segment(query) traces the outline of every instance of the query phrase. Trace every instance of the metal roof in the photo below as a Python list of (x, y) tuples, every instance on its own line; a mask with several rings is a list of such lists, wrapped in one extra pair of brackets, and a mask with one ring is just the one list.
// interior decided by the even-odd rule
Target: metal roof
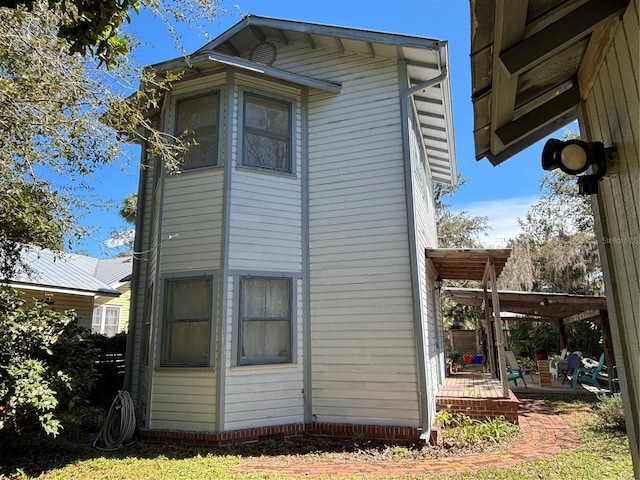
[(311, 78), (293, 70), (296, 65), (288, 65), (286, 71), (249, 60), (252, 49), (267, 42), (273, 42), (278, 44), (303, 43), (314, 49), (323, 49), (341, 52), (347, 51), (370, 57), (398, 59), (406, 63), (407, 88), (411, 88), (442, 75), (444, 81), (419, 90), (412, 97), (412, 103), (420, 128), (433, 180), (441, 183), (454, 184), (457, 176), (450, 82), (447, 74), (448, 64), (448, 43), (444, 41), (422, 37), (286, 20), (248, 15), (235, 25), (196, 51), (188, 60), (178, 58), (152, 66), (155, 70), (184, 69), (192, 65), (199, 66), (206, 62), (221, 63), (299, 84), (339, 93), (341, 84), (340, 79), (327, 79)]
[(619, 16), (626, 10), (629, 0), (521, 0), (515, 1), (471, 0), (471, 64), (475, 151), (477, 160), (485, 157), (495, 166), (575, 119), (581, 91), (588, 90), (589, 75), (594, 59), (602, 58), (602, 45), (614, 38), (610, 34), (619, 22)]
[[(121, 294), (107, 282), (113, 278), (113, 274), (117, 271), (117, 277), (123, 278), (122, 271), (125, 263), (119, 260), (112, 262), (113, 259), (102, 260), (82, 255), (52, 252), (51, 250), (34, 247), (27, 247), (23, 253), (23, 260), (30, 270), (26, 272), (21, 272), (7, 282), (16, 287), (35, 288), (55, 288), (78, 294), (96, 294), (110, 296), (117, 296)], [(129, 276), (131, 273), (131, 262), (128, 266)], [(100, 277), (95, 272), (102, 270)], [(102, 267), (98, 266), (102, 263)]]

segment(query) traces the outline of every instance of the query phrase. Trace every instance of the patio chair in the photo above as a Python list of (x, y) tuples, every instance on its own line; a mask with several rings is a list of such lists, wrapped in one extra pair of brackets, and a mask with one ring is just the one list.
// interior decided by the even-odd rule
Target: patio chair
[(604, 368), (605, 354), (603, 353), (600, 357), (599, 361), (598, 366), (594, 367), (577, 367), (573, 375), (572, 384), (572, 388), (575, 389), (578, 382), (583, 383), (588, 383), (592, 385), (601, 390), (601, 387), (598, 381), (598, 376)]
[(525, 388), (529, 389), (528, 388), (524, 375), (524, 372), (522, 368), (520, 368), (514, 355), (512, 351), (504, 351), (505, 355), (507, 364), (507, 381), (513, 381), (515, 386), (518, 386), (517, 380), (520, 379), (523, 381)]
[(568, 356), (567, 365), (559, 369), (559, 372), (562, 377), (562, 384), (564, 384), (566, 380), (572, 380), (568, 377), (573, 376), (575, 379), (575, 370), (581, 366), (581, 359), (579, 355), (575, 352)]

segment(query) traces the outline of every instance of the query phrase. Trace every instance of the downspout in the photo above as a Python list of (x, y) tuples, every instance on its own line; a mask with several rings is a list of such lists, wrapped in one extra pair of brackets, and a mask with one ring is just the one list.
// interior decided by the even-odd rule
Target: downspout
[[(130, 314), (125, 355), (125, 372), (123, 388), (131, 393), (133, 382), (133, 374), (132, 370), (134, 358), (136, 334), (137, 329), (138, 317), (137, 305), (139, 300), (139, 281), (141, 258), (137, 257), (142, 250), (142, 230), (144, 211), (143, 205), (146, 194), (146, 179), (147, 173), (144, 167), (145, 149), (143, 143), (142, 148), (140, 164), (140, 173), (138, 185), (138, 198), (136, 215), (134, 245), (131, 290), (131, 295), (129, 308)], [(133, 394), (134, 399), (139, 399), (139, 391)], [(142, 367), (138, 362), (138, 371)], [(140, 382), (138, 382), (137, 390), (139, 390)]]
[[(406, 204), (407, 212), (410, 262), (415, 340), (416, 344), (416, 364), (418, 377), (419, 397), (419, 417), (422, 430), (421, 439), (429, 438), (430, 426), (427, 421), (428, 404), (426, 379), (425, 344), (425, 338), (422, 324), (418, 259), (415, 226), (412, 175), (409, 139), (409, 130), (407, 122), (410, 117), (410, 97), (418, 92), (434, 86), (444, 81), (448, 75), (446, 67), (441, 67), (440, 74), (431, 79), (401, 91), (401, 112), (404, 158)], [(406, 61), (402, 59), (399, 63), (399, 78), (404, 84), (408, 84), (408, 78)]]

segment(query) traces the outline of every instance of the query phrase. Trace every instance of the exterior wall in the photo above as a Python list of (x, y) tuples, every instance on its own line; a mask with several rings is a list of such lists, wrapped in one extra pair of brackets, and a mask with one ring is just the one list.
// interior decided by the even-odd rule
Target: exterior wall
[[(433, 307), (429, 274), (425, 271), (424, 247), (436, 245), (429, 175), (424, 169), (412, 177), (417, 225), (420, 231), (414, 246), (410, 244), (397, 61), (280, 43), (275, 68), (343, 82), (339, 95), (297, 88), (230, 70), (226, 76), (216, 74), (182, 83), (178, 94), (205, 89), (220, 81), (221, 125), (229, 124), (220, 130), (220, 154), (225, 167), (199, 170), (161, 179), (157, 190), (148, 177), (143, 232), (145, 249), (150, 254), (141, 272), (141, 288), (136, 306), (138, 339), (144, 330), (146, 288), (153, 284), (153, 319), (149, 368), (139, 361), (138, 398), (148, 411), (146, 428), (206, 431), (242, 430), (309, 421), (304, 412), (308, 407), (316, 422), (420, 427), (420, 412), (410, 254), (410, 246), (419, 251), (415, 267), (420, 276), (420, 307), (423, 318), (430, 318)], [(162, 315), (161, 281), (166, 276), (204, 269), (219, 271), (218, 314), (211, 334), (222, 340), (222, 351), (216, 368), (163, 368), (159, 366)], [(238, 279), (245, 274), (283, 275), (294, 279), (294, 351), (292, 364), (237, 367)], [(270, 174), (238, 166), (243, 94), (245, 90), (286, 99), (294, 104), (294, 171), (292, 175)], [(437, 332), (426, 321), (425, 325), (426, 350), (436, 345)], [(166, 131), (172, 131), (173, 106), (170, 100), (165, 107)], [(424, 158), (414, 137), (414, 163), (424, 165)], [(432, 369), (438, 357), (430, 356), (425, 368)], [(142, 339), (135, 346), (137, 360), (142, 349)], [(312, 396), (305, 396), (305, 389), (311, 387)], [(311, 351), (304, 351), (311, 337)]]
[(128, 331), (130, 312), (131, 290), (131, 282), (125, 282), (125, 283), (116, 288), (121, 294), (119, 297), (110, 297), (96, 296), (94, 302), (94, 307), (102, 305), (106, 305), (120, 308), (118, 332)]
[[(314, 421), (325, 422), (415, 426), (419, 424), (418, 394), (410, 274), (408, 234), (397, 65), (395, 61), (327, 51), (306, 49), (304, 62), (283, 62), (284, 67), (306, 75), (314, 75), (342, 81), (342, 92), (335, 96), (311, 90), (309, 98), (309, 236), (312, 411)], [(301, 53), (283, 49), (293, 57)]]
[(49, 299), (53, 300), (53, 309), (61, 313), (67, 310), (75, 310), (78, 316), (78, 324), (83, 327), (90, 329), (94, 303), (94, 297), (90, 295), (75, 295), (55, 292), (51, 293), (45, 291), (39, 290), (24, 289), (20, 288), (19, 291), (23, 293), (23, 298), (28, 305), (32, 304), (32, 299), (45, 300)]
[(639, 103), (639, 46), (638, 27), (639, 0), (633, 0), (625, 13), (606, 54), (590, 91), (582, 92), (583, 98), (581, 127), (584, 139), (601, 141), (607, 146), (616, 145), (618, 157), (617, 167), (607, 173), (599, 187), (599, 194), (594, 199), (594, 211), (596, 215), (601, 256), (605, 273), (605, 287), (615, 353), (627, 415), (627, 422), (636, 471), (639, 467), (638, 436), (640, 429), (640, 303), (640, 229), (639, 225), (640, 207), (640, 126)]
[[(150, 219), (151, 229), (149, 233), (150, 256), (147, 278), (153, 285), (152, 325), (149, 366), (143, 368), (142, 383), (147, 386), (146, 403), (148, 428), (169, 429), (183, 429), (199, 431), (215, 431), (217, 410), (217, 366), (212, 360), (212, 366), (200, 368), (167, 368), (160, 365), (164, 310), (163, 285), (166, 278), (174, 276), (188, 276), (190, 272), (218, 272), (222, 261), (222, 235), (224, 187), (224, 166), (194, 170), (164, 176), (150, 193), (153, 206)], [(164, 116), (164, 131), (174, 132), (175, 100), (177, 96), (195, 94), (205, 91), (219, 90), (223, 92), (226, 81), (226, 73), (217, 73), (181, 83), (175, 87), (168, 102)], [(211, 323), (211, 345), (215, 345), (219, 329), (219, 314), (215, 300)], [(220, 140), (218, 153), (219, 165), (225, 165), (224, 141)], [(225, 109), (225, 94), (220, 94), (220, 113)], [(226, 130), (219, 129), (219, 138), (224, 139)], [(219, 296), (215, 285), (214, 300)], [(214, 351), (211, 358), (218, 358)]]
[(437, 246), (437, 234), (435, 216), (435, 208), (431, 188), (432, 182), (426, 156), (419, 137), (419, 126), (411, 114), (408, 131), (411, 171), (413, 216), (415, 228), (416, 269), (418, 276), (420, 311), (424, 357), (423, 373), (425, 377), (425, 390), (423, 394), (426, 398), (426, 405), (427, 411), (423, 413), (423, 424), (427, 426), (433, 423), (436, 410), (436, 395), (443, 378), (443, 370), (442, 366), (444, 362), (441, 312), (439, 300), (436, 296), (434, 279), (435, 272), (428, 271), (425, 252), (426, 248)]
[[(299, 279), (302, 271), (302, 250), (301, 101), (299, 89), (272, 82), (258, 81), (252, 77), (235, 73), (233, 119), (230, 182), (228, 264), (229, 274), (226, 285), (227, 309), (224, 316), (225, 340), (224, 430), (234, 430), (304, 422), (303, 373), (302, 281), (296, 280), (292, 312), (292, 333), (295, 337), (291, 364), (248, 366), (238, 366), (234, 346), (238, 336), (239, 294), (236, 281), (243, 274), (282, 275)], [(239, 166), (243, 102), (242, 97), (244, 92), (260, 94), (271, 98), (282, 99), (292, 103), (293, 131), (292, 145), (293, 171), (291, 175), (266, 172)]]

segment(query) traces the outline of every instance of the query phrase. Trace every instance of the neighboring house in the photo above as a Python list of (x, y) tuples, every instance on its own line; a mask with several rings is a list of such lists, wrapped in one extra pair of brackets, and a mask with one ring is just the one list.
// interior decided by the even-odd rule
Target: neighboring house
[(28, 247), (22, 255), (30, 271), (20, 273), (6, 283), (24, 294), (25, 300), (38, 299), (45, 301), (60, 311), (74, 309), (78, 316), (79, 324), (95, 332), (111, 336), (127, 329), (128, 324), (132, 257), (120, 257), (109, 259), (99, 259), (78, 254), (58, 253), (34, 247)]
[(184, 72), (156, 113), (155, 121), (171, 135), (189, 131), (197, 140), (177, 175), (165, 175), (159, 160), (143, 157), (138, 216), (131, 326), (125, 385), (140, 406), (141, 427), (169, 439), (168, 431), (225, 432), (244, 429), (243, 438), (313, 425), (355, 424), (388, 436), (397, 426), (410, 437), (428, 431), (435, 412), (435, 395), (443, 377), (444, 359), (440, 312), (432, 272), (426, 268), (425, 248), (437, 245), (432, 183), (454, 183), (456, 177), (447, 42), (425, 38), (249, 16), (184, 60), (179, 58), (152, 67), (160, 73), (168, 70)]
[(639, 0), (534, 0), (515, 2), (502, 2), (494, 0), (471, 0), (473, 32), (471, 41), (472, 89), (474, 108), (476, 157), (486, 157), (496, 165), (577, 118), (583, 140), (604, 142), (604, 146), (617, 148), (617, 159), (608, 161), (606, 174), (599, 184), (599, 192), (591, 196), (602, 263), (608, 312), (636, 478), (640, 478), (640, 310), (640, 118), (639, 107), (640, 37)]

